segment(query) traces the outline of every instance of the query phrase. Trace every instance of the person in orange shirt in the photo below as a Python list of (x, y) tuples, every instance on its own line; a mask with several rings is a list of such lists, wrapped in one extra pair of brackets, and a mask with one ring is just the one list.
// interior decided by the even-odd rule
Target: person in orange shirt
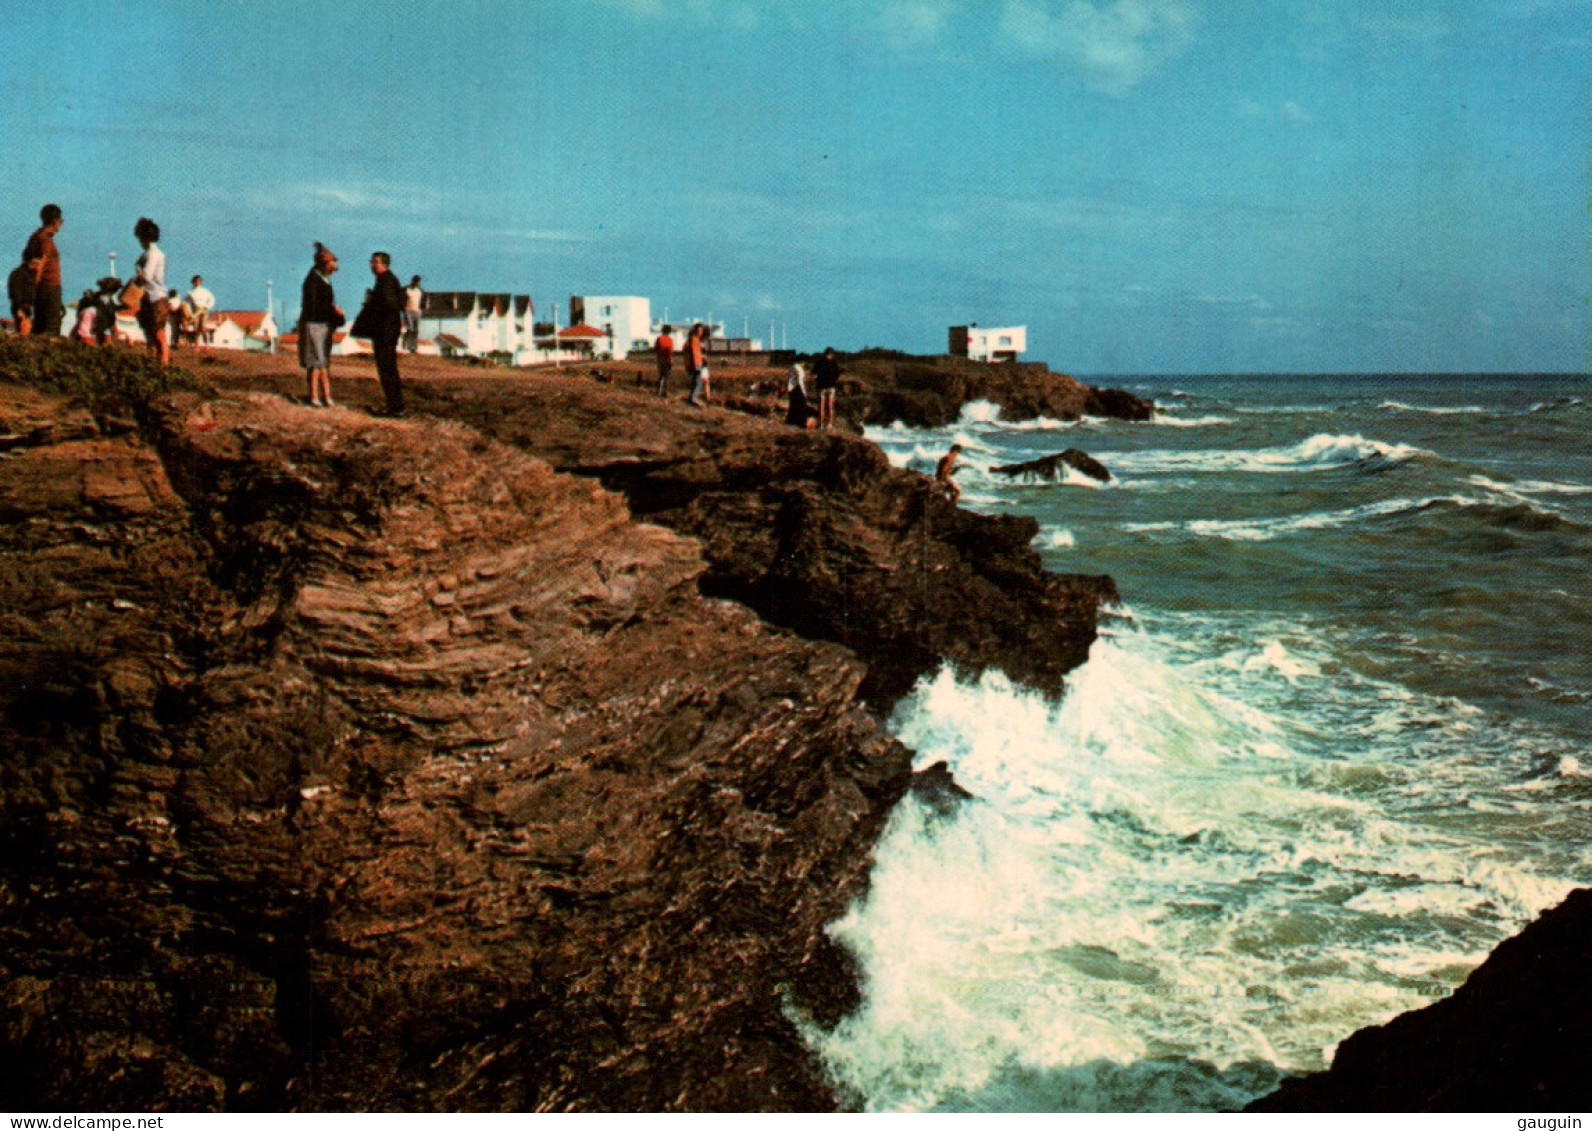
[(666, 397), (671, 376), (674, 344), (671, 334), (672, 326), (665, 324), (660, 335), (656, 340), (654, 347), (658, 373), (657, 392), (658, 397)]
[(704, 324), (698, 323), (692, 327), (686, 345), (686, 358), (687, 370), (692, 379), (692, 386), (688, 402), (697, 407), (703, 407), (710, 398), (710, 375), (705, 360), (705, 349), (704, 340), (708, 332)]

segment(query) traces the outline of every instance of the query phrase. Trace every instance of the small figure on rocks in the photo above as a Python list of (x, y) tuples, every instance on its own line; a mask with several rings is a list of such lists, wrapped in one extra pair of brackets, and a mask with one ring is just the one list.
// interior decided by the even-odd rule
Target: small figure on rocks
[(424, 299), (424, 292), (421, 285), (421, 276), (415, 275), (404, 292), (405, 302), (403, 314), (403, 338), (406, 347), (413, 356), (418, 351), (419, 331)]
[(657, 369), (657, 396), (667, 398), (672, 370), (673, 355), (675, 346), (671, 334), (672, 326), (664, 324), (654, 346)]
[(204, 285), (202, 276), (194, 275), (191, 281), (191, 288), (185, 302), (191, 312), (190, 331), (191, 342), (196, 346), (210, 343), (213, 332), (210, 325), (210, 317), (215, 307), (215, 297)]
[(316, 242), (313, 265), (302, 285), (298, 349), (300, 363), (307, 375), (310, 407), (328, 407), (332, 405), (329, 365), (334, 332), (346, 321), (342, 309), (336, 305), (331, 277), (338, 269), (338, 259), (327, 247)]
[(121, 289), (121, 282), (116, 276), (106, 276), (97, 281), (96, 300), (100, 309), (94, 324), (94, 336), (96, 345), (103, 345), (116, 340), (116, 327), (120, 306), (118, 296)]
[(384, 416), (401, 417), (404, 413), (404, 403), (397, 358), (398, 344), (402, 331), (405, 300), (404, 291), (391, 269), (391, 258), (388, 252), (378, 251), (372, 254), (370, 268), (375, 280), (353, 329), (355, 337), (366, 337), (371, 341), (378, 375), (385, 398)]
[(703, 407), (710, 398), (710, 374), (705, 361), (705, 339), (708, 329), (701, 323), (696, 323), (691, 330), (686, 343), (686, 359), (687, 371), (693, 383), (687, 402), (696, 407)]
[(87, 345), (95, 345), (96, 324), (101, 312), (94, 290), (85, 290), (76, 306), (77, 316), (70, 335), (73, 339)]
[(963, 449), (960, 444), (953, 444), (937, 464), (935, 475), (935, 481), (948, 501), (955, 505), (958, 501), (962, 492), (952, 478), (956, 469), (958, 459)]
[(149, 350), (157, 356), (162, 365), (169, 364), (171, 344), (169, 327), (171, 311), (168, 290), (165, 283), (166, 259), (157, 242), (160, 237), (160, 228), (151, 218), (142, 217), (135, 223), (134, 234), (143, 249), (136, 265), (135, 281), (143, 290), (137, 313), (138, 322), (143, 329)]
[(818, 425), (823, 428), (833, 428), (835, 407), (835, 396), (841, 374), (841, 369), (832, 347), (826, 347), (823, 354), (814, 364), (814, 373), (818, 395)]
[(788, 400), (788, 407), (785, 420), (787, 424), (806, 429), (814, 428), (817, 422), (816, 417), (809, 402), (806, 385), (807, 372), (804, 364), (798, 361), (793, 363), (788, 373), (786, 389)]
[(33, 284), (31, 300), (31, 332), (43, 336), (59, 335), (64, 313), (60, 256), (53, 239), (64, 223), (61, 207), (52, 203), (42, 207), (40, 213), (41, 225), (28, 240), (22, 256), (23, 261), (32, 267)]
[(25, 260), (10, 273), (8, 280), (8, 295), (13, 321), (20, 337), (27, 338), (32, 332), (35, 290), (38, 261)]

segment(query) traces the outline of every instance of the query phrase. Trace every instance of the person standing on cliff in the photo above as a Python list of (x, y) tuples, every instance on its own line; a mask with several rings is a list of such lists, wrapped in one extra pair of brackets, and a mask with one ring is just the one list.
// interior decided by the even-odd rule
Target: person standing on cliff
[(398, 342), (402, 332), (405, 303), (404, 290), (391, 269), (391, 258), (388, 252), (378, 251), (371, 256), (370, 267), (375, 281), (352, 331), (356, 337), (366, 337), (371, 341), (378, 375), (385, 399), (385, 416), (400, 417), (404, 415), (404, 402), (397, 359)]
[(144, 332), (149, 350), (157, 356), (161, 365), (169, 365), (171, 344), (169, 323), (171, 318), (170, 295), (165, 283), (166, 257), (157, 242), (160, 237), (159, 225), (148, 217), (142, 217), (135, 223), (134, 234), (143, 249), (136, 265), (135, 281), (144, 290), (137, 313), (137, 320)]
[(40, 209), (41, 226), (30, 236), (22, 256), (23, 262), (34, 264), (31, 332), (41, 336), (59, 335), (65, 311), (62, 298), (62, 277), (60, 257), (54, 241), (63, 224), (63, 213), (58, 205), (50, 203)]
[(657, 395), (661, 398), (667, 398), (672, 372), (672, 364), (675, 345), (671, 333), (672, 327), (668, 324), (664, 324), (654, 346), (658, 377), (657, 382)]
[(202, 276), (194, 275), (191, 281), (191, 289), (186, 299), (186, 303), (192, 313), (191, 340), (194, 345), (208, 344), (211, 340), (210, 318), (215, 306), (215, 297), (204, 285)]
[(701, 323), (695, 323), (690, 331), (686, 345), (686, 361), (687, 371), (693, 383), (687, 402), (696, 407), (703, 407), (710, 398), (710, 375), (705, 361), (704, 338), (706, 334), (706, 327)]
[(316, 242), (313, 266), (302, 284), (298, 350), (300, 364), (305, 369), (308, 386), (310, 407), (317, 408), (332, 406), (329, 366), (334, 332), (345, 320), (343, 312), (336, 304), (330, 277), (338, 270), (338, 259), (327, 247)]
[(31, 336), (37, 263), (25, 261), (14, 268), (8, 277), (8, 296), (13, 320), (19, 336), (25, 338)]
[(953, 478), (959, 456), (963, 449), (960, 444), (953, 444), (936, 466), (935, 481), (947, 500), (954, 505), (958, 502), (961, 492)]
[(418, 353), (419, 330), (424, 298), (424, 294), (421, 284), (421, 277), (417, 275), (412, 277), (410, 284), (404, 291), (405, 303), (403, 315), (403, 334), (406, 346), (412, 355)]
[(819, 427), (828, 429), (834, 426), (835, 397), (841, 373), (841, 369), (832, 347), (826, 347), (822, 356), (815, 361), (814, 368), (815, 382), (818, 394), (818, 419)]
[(792, 364), (787, 377), (787, 389), (788, 407), (785, 419), (787, 424), (806, 429), (813, 428), (817, 422), (809, 402), (806, 385), (807, 369), (802, 362), (798, 361)]

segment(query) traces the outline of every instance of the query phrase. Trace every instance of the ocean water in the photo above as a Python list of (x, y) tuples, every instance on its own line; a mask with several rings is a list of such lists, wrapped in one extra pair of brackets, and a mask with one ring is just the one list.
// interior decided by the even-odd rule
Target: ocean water
[[(1345, 1035), (1446, 994), (1502, 939), (1592, 877), (1592, 378), (1249, 377), (1112, 382), (1154, 399), (1163, 410), (1157, 422), (1003, 423), (991, 405), (974, 405), (949, 429), (880, 428), (869, 433), (897, 465), (929, 472), (951, 441), (964, 444), (963, 505), (1038, 519), (1037, 547), (1052, 570), (1113, 575), (1124, 599), (1060, 703), (1049, 703), (992, 673), (974, 684), (941, 672), (898, 706), (893, 725), (923, 766), (943, 758), (976, 799), (945, 815), (904, 800), (880, 844), (870, 892), (833, 930), (862, 964), (864, 1007), (833, 1033), (809, 1033), (834, 1078), (871, 1110), (1220, 1110), (1240, 1106), (1290, 1073), (1324, 1068)], [(1113, 483), (1013, 484), (987, 469), (1071, 448), (1087, 450), (1115, 473)]]

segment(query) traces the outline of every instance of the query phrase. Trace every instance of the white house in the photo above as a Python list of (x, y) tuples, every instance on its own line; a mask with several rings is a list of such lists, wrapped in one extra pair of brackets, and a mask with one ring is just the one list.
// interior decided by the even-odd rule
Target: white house
[(654, 340), (649, 299), (635, 296), (572, 296), (570, 300), (570, 322), (572, 326), (589, 325), (602, 331), (608, 343), (597, 348), (606, 349), (608, 356), (624, 357), (629, 351), (651, 349)]
[(209, 317), (207, 327), (210, 334), (209, 344), (217, 348), (252, 350), (269, 350), (273, 342), (280, 337), (280, 332), (271, 314), (267, 312), (243, 311), (213, 311)]
[(511, 355), (517, 362), (534, 349), (534, 308), (530, 296), (501, 293), (466, 292), (427, 292), (423, 301), (420, 323), (420, 338), (434, 340), (445, 353), (478, 356), (496, 353)]
[(982, 362), (1014, 362), (1026, 348), (1026, 326), (989, 328), (983, 328), (975, 324), (949, 327), (949, 353)]

